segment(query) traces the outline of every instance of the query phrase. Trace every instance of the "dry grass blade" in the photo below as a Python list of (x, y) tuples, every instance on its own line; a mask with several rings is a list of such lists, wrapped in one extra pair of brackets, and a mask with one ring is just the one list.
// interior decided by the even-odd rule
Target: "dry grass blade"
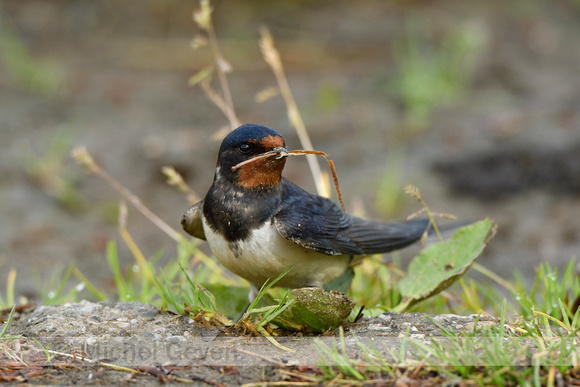
[(252, 352), (242, 349), (231, 346), (226, 347), (232, 350), (252, 356), (269, 362), (275, 365), (283, 367), (287, 365), (286, 364), (282, 362), (263, 355)]
[(235, 171), (245, 165), (252, 163), (261, 159), (268, 158), (277, 155), (279, 159), (280, 158), (289, 155), (289, 153), (283, 153), (276, 151), (269, 151), (239, 163), (236, 165), (232, 167), (232, 171)]
[[(430, 222), (440, 241), (444, 241), (437, 225), (434, 219), (434, 215), (430, 210), (426, 203), (422, 198), (419, 189), (411, 184), (407, 184), (405, 188), (405, 193), (406, 193), (413, 197), (422, 204), (430, 220)], [(427, 235), (427, 231), (421, 239), (422, 243), (424, 239)]]
[[(271, 68), (276, 78), (278, 85), (280, 91), (287, 107), (288, 118), (298, 134), (299, 139), (303, 147), (309, 149), (314, 149), (304, 123), (301, 117), (296, 103), (287, 80), (279, 53), (275, 47), (273, 37), (267, 28), (262, 28), (261, 33), (260, 48), (265, 61)], [(306, 157), (313, 176), (318, 193), (323, 196), (329, 197), (330, 193), (324, 184), (320, 166), (315, 157)]]
[(138, 197), (131, 192), (118, 181), (100, 167), (84, 147), (78, 147), (73, 150), (72, 154), (76, 161), (83, 166), (90, 172), (95, 174), (103, 179), (124, 197), (138, 210), (146, 217), (169, 236), (176, 241), (180, 241), (183, 237), (174, 229), (145, 206)]
[(289, 155), (307, 155), (311, 154), (314, 155), (318, 155), (324, 157), (327, 162), (330, 169), (337, 194), (342, 210), (346, 213), (346, 209), (343, 201), (342, 194), (339, 183), (338, 178), (334, 164), (334, 162), (330, 159), (328, 154), (324, 152), (313, 150), (296, 150), (289, 152)]
[(284, 351), (294, 353), (297, 351), (295, 350), (287, 347), (279, 343), (274, 338), (266, 329), (258, 325), (257, 330), (257, 331), (272, 344), (276, 347)]
[(254, 100), (259, 103), (262, 103), (280, 94), (280, 91), (278, 87), (271, 86), (273, 87), (268, 87), (262, 90), (255, 95)]
[(232, 167), (232, 171), (236, 171), (238, 169), (243, 166), (265, 158), (276, 156), (278, 158), (289, 156), (316, 155), (324, 157), (328, 164), (332, 174), (335, 187), (337, 194), (342, 210), (346, 213), (345, 205), (344, 204), (336, 170), (333, 161), (329, 157), (330, 155), (324, 152), (315, 150), (295, 150), (287, 152), (281, 151), (269, 151), (239, 163)]
[[(437, 212), (432, 212), (432, 216), (437, 216), (442, 218), (452, 220), (456, 220), (457, 218), (455, 215), (447, 213)], [(407, 216), (407, 220), (410, 220), (415, 218), (426, 211), (426, 210), (427, 209), (423, 208)]]
[(183, 177), (176, 171), (174, 167), (170, 166), (166, 166), (162, 168), (162, 172), (167, 178), (167, 184), (177, 187), (181, 191), (187, 194), (189, 202), (194, 203), (198, 202), (201, 198), (183, 179)]
[(120, 371), (136, 373), (140, 371), (130, 368), (116, 365), (91, 359), (87, 356), (83, 354), (71, 354), (58, 351), (50, 350), (47, 349), (47, 352), (53, 355), (61, 356), (69, 358), (76, 360), (90, 363)]
[[(199, 84), (202, 89), (208, 98), (228, 117), (229, 117), (231, 110), (228, 106), (227, 102), (226, 102), (218, 92), (212, 88), (211, 84), (206, 80), (202, 80)], [(235, 125), (239, 125), (239, 121), (236, 117), (234, 122), (230, 120), (229, 130), (234, 130), (231, 128)]]
[(193, 12), (193, 19), (199, 27), (207, 33), (209, 43), (214, 57), (218, 80), (223, 95), (218, 98), (210, 93), (213, 89), (204, 86), (204, 82), (200, 83), (206, 93), (212, 100), (224, 113), (228, 119), (232, 130), (239, 126), (240, 122), (236, 115), (234, 108), (233, 101), (229, 85), (227, 80), (226, 73), (232, 71), (231, 65), (225, 59), (221, 53), (213, 25), (211, 15), (213, 10), (208, 0), (200, 0), (200, 9)]

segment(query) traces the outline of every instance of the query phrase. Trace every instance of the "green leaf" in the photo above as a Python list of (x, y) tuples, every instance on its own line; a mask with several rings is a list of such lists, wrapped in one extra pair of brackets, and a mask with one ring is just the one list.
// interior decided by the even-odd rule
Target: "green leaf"
[(398, 284), (399, 290), (403, 298), (403, 302), (393, 309), (396, 313), (400, 313), (417, 303), (434, 295), (444, 290), (464, 274), (480, 255), (495, 233), (496, 226), (491, 220), (487, 219), (459, 229), (448, 241), (437, 243), (425, 249), (415, 257), (410, 264), (406, 275)]
[(294, 330), (316, 332), (322, 332), (335, 329), (346, 321), (355, 305), (354, 301), (344, 294), (334, 290), (327, 290), (311, 287), (313, 288), (301, 288), (292, 290), (290, 296), (291, 305), (280, 314), (273, 322), (287, 330)]
[(322, 287), (326, 290), (336, 290), (342, 293), (347, 294), (350, 288), (355, 274), (353, 269), (350, 266), (345, 272), (338, 277), (327, 283)]
[(240, 313), (248, 303), (248, 287), (206, 283), (200, 284), (215, 296), (215, 308), (227, 316), (234, 319), (238, 317)]

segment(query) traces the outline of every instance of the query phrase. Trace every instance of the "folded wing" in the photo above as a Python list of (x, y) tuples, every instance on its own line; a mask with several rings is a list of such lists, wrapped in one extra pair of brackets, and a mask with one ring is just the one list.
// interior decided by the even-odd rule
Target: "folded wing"
[(289, 181), (285, 181), (285, 191), (283, 195), (283, 204), (273, 219), (279, 233), (285, 238), (306, 248), (328, 255), (365, 255), (379, 253), (385, 253), (405, 247), (419, 240), (429, 225), (429, 220), (421, 219), (401, 223), (381, 224), (352, 216), (346, 215), (336, 203), (331, 200), (306, 192)]
[(202, 215), (203, 201), (200, 201), (189, 208), (183, 216), (181, 222), (183, 229), (189, 234), (199, 239), (206, 240), (202, 222)]

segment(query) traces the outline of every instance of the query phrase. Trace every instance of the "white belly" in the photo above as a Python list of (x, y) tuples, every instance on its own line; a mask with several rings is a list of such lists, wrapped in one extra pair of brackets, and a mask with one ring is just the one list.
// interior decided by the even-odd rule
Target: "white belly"
[(306, 249), (292, 242), (285, 239), (269, 224), (253, 231), (251, 237), (246, 241), (240, 241), (233, 243), (228, 243), (220, 236), (213, 232), (203, 218), (204, 231), (208, 243), (217, 260), (230, 271), (246, 279), (258, 288), (268, 279), (273, 280), (289, 268), (293, 269), (278, 282), (277, 286), (292, 288), (311, 286), (321, 287), (326, 283), (338, 277), (348, 268), (351, 257), (346, 255), (330, 256)]

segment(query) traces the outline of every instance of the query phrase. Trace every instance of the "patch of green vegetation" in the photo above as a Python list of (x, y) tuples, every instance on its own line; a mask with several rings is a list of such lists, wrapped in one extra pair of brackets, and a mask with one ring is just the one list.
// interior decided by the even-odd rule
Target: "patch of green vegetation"
[(12, 25), (8, 23), (7, 18), (0, 14), (0, 59), (4, 64), (7, 71), (22, 89), (34, 93), (49, 95), (54, 95), (59, 92), (62, 76), (61, 72), (55, 64), (45, 59), (36, 58), (30, 51), (21, 37)]
[(324, 361), (318, 365), (323, 374), (316, 381), (339, 380), (356, 384), (403, 381), (416, 382), (428, 380), (437, 384), (467, 384), (480, 386), (497, 385), (555, 385), (555, 380), (573, 380), (577, 377), (574, 371), (578, 361), (577, 328), (576, 322), (577, 316), (565, 315), (564, 320), (555, 322), (567, 327), (564, 331), (556, 332), (547, 318), (537, 318), (527, 329), (510, 323), (506, 313), (507, 305), (505, 299), (501, 306), (499, 323), (476, 329), (470, 332), (459, 334), (450, 331), (432, 319), (444, 335), (417, 339), (413, 338), (408, 328), (396, 349), (364, 344), (354, 335), (349, 339), (355, 341), (360, 354), (355, 357), (345, 349), (347, 345), (342, 329), (331, 345), (318, 341), (318, 349)]
[(432, 115), (436, 109), (447, 104), (454, 102), (466, 92), (473, 75), (476, 63), (485, 46), (486, 36), (480, 25), (472, 21), (467, 21), (456, 26), (447, 32), (439, 42), (433, 38), (432, 33), (414, 24), (409, 29), (405, 37), (395, 42), (394, 47), (395, 62), (398, 69), (396, 74), (389, 84), (390, 88), (400, 101), (405, 109), (405, 128), (413, 132), (422, 131), (428, 127)]
[(48, 284), (44, 284), (40, 277), (37, 282), (42, 288), (38, 290), (42, 304), (63, 304), (69, 302), (80, 301), (80, 295), (85, 289), (85, 284), (81, 282), (73, 285), (70, 282), (71, 276), (75, 270), (75, 266), (73, 262), (64, 270), (55, 270), (49, 279)]
[(380, 177), (376, 192), (375, 207), (379, 212), (385, 216), (390, 217), (398, 215), (408, 198), (404, 193), (403, 188), (404, 187), (403, 178), (404, 163), (406, 151), (405, 143), (403, 142), (394, 147), (390, 147), (387, 153), (387, 158), (382, 176)]
[(31, 180), (40, 187), (51, 197), (68, 210), (74, 212), (78, 212), (84, 209), (84, 200), (81, 196), (77, 188), (77, 184), (79, 179), (78, 170), (71, 167), (69, 154), (75, 138), (75, 130), (73, 126), (66, 126), (61, 128), (50, 138), (45, 147), (41, 152), (34, 151), (32, 147), (25, 149), (21, 152), (21, 162), (24, 170)]
[(316, 94), (316, 104), (319, 111), (323, 113), (332, 113), (336, 111), (340, 107), (343, 97), (340, 88), (336, 85), (330, 83), (321, 86), (318, 90)]

